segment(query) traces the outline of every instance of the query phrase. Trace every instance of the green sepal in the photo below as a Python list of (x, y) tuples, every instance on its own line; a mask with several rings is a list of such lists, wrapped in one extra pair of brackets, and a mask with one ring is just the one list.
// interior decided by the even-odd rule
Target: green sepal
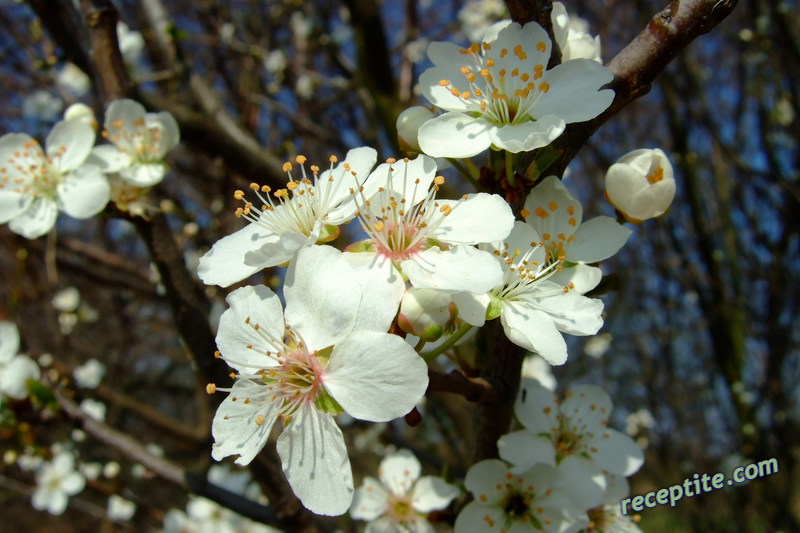
[(346, 252), (356, 253), (367, 252), (375, 252), (375, 248), (373, 243), (371, 239), (366, 239), (361, 241), (354, 243), (348, 246), (343, 250)]
[(317, 396), (314, 401), (314, 405), (320, 410), (335, 416), (344, 413), (345, 411), (335, 399), (327, 393), (323, 387), (319, 391)]
[(322, 244), (330, 242), (338, 238), (341, 232), (339, 226), (327, 224), (322, 226), (320, 235), (315, 244)]
[(487, 307), (486, 316), (486, 320), (491, 320), (496, 318), (501, 315), (502, 305), (502, 300), (494, 295), (490, 295), (490, 302)]
[(333, 345), (323, 349), (316, 352), (315, 357), (320, 360), (326, 365), (330, 357), (333, 350)]
[(47, 406), (56, 403), (56, 399), (51, 389), (35, 379), (28, 379), (26, 383), (26, 387), (32, 400), (39, 403), (44, 406)]

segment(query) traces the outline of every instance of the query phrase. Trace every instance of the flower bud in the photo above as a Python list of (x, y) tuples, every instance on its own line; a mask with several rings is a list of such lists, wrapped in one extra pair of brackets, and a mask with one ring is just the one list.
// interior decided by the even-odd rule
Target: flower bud
[(421, 106), (413, 106), (403, 111), (398, 117), (396, 123), (401, 149), (410, 151), (421, 152), (418, 141), (418, 132), (420, 127), (426, 122), (434, 117), (433, 113), (425, 107)]
[(98, 128), (98, 124), (95, 117), (94, 111), (88, 105), (79, 102), (71, 105), (64, 111), (64, 120), (75, 120), (83, 122), (91, 127), (96, 131)]
[(662, 215), (669, 207), (675, 196), (676, 188), (672, 166), (663, 151), (659, 149), (639, 149), (626, 154), (608, 169), (606, 176), (606, 199), (621, 212), (628, 221), (636, 223)]
[(398, 325), (404, 331), (418, 337), (427, 342), (435, 341), (442, 335), (447, 328), (451, 326), (456, 317), (455, 307), (450, 298), (446, 293), (432, 289), (426, 289), (410, 288), (405, 292), (398, 317)]

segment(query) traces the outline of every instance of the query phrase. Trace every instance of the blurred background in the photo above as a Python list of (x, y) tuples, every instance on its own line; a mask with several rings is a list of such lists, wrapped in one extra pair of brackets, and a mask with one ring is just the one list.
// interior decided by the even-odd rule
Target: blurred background
[[(741, 0), (731, 16), (679, 54), (647, 93), (597, 131), (570, 166), (565, 182), (583, 203), (586, 217), (614, 213), (603, 197), (604, 170), (623, 154), (638, 148), (663, 148), (674, 165), (679, 194), (667, 216), (636, 226), (634, 238), (606, 265), (606, 326), (597, 337), (571, 339), (568, 364), (552, 370), (561, 390), (577, 382), (604, 386), (615, 402), (611, 425), (630, 434), (646, 451), (645, 467), (631, 478), (632, 495), (680, 483), (695, 473), (729, 473), (737, 466), (776, 457), (779, 473), (640, 513), (643, 531), (800, 532), (800, 319), (800, 120), (800, 6), (796, 0)], [(164, 212), (190, 273), (215, 240), (241, 227), (232, 191), (253, 182), (282, 185), (281, 163), (301, 153), (324, 168), (330, 153), (342, 158), (349, 148), (368, 144), (379, 150), (379, 159), (399, 155), (394, 119), (407, 106), (426, 103), (414, 85), (429, 62), (424, 51), (431, 40), (475, 41), (489, 24), (508, 15), (502, 1), (411, 0), (395, 1), (118, 0), (120, 48), (138, 100), (153, 110), (169, 110), (180, 124), (182, 143), (169, 157), (171, 172), (147, 200)], [(97, 389), (77, 389), (76, 399), (94, 398), (107, 404), (106, 422), (180, 465), (198, 472), (210, 466), (210, 422), (214, 409), (175, 329), (165, 288), (134, 225), (111, 215), (80, 222), (61, 216), (57, 233), (31, 242), (0, 226), (0, 318), (19, 325), (25, 351), (63, 376), (92, 358), (104, 363), (107, 374)], [(116, 451), (76, 434), (66, 418), (55, 412), (47, 419), (25, 402), (3, 410), (0, 432), (5, 461), (0, 467), (0, 510), (18, 531), (159, 531), (169, 511), (187, 506), (187, 492), (163, 482)], [(41, 140), (71, 102), (87, 102), (101, 117), (104, 105), (87, 62), (87, 29), (70, 1), (0, 2), (0, 132), (26, 132)], [(388, 446), (412, 448), (429, 472), (461, 475), (469, 467), (470, 405), (460, 397), (434, 393), (426, 400), (421, 425), (411, 428), (402, 421), (379, 425), (342, 420), (356, 477), (372, 473)], [(45, 453), (53, 443), (66, 441), (80, 450), (81, 462), (118, 465), (92, 481), (60, 518), (29, 509), (33, 479), (14, 464), (14, 453)], [(664, 0), (584, 0), (565, 3), (570, 14), (582, 17), (601, 39), (603, 60), (609, 62), (665, 5)], [(129, 522), (113, 524), (106, 519), (106, 499), (119, 493), (136, 502), (138, 511)], [(206, 287), (211, 326), (224, 308), (225, 290)], [(452, 195), (470, 190), (451, 169), (444, 171)], [(252, 279), (277, 288), (282, 272), (276, 268)], [(324, 520), (350, 532), (354, 524)]]

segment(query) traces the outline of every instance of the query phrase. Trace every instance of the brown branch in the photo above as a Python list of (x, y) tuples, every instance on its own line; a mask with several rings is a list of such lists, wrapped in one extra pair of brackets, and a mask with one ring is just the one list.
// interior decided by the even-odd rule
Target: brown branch
[(117, 35), (118, 13), (109, 0), (84, 0), (84, 5), (86, 20), (89, 32), (91, 67), (94, 74), (94, 79), (98, 80), (100, 92), (103, 101), (107, 103), (128, 96), (132, 86), (120, 51)]
[(498, 393), (489, 382), (484, 379), (467, 376), (462, 370), (453, 370), (448, 373), (443, 373), (428, 368), (429, 383), (427, 392), (444, 392), (457, 394), (462, 396), (470, 402), (493, 404), (498, 400)]

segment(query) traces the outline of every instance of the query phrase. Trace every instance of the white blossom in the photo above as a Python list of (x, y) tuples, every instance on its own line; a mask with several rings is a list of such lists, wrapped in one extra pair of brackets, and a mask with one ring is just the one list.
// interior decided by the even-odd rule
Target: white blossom
[(93, 389), (97, 387), (101, 382), (106, 372), (105, 365), (96, 359), (93, 358), (73, 370), (73, 377), (77, 385), (82, 388)]
[(136, 504), (131, 501), (113, 493), (109, 498), (107, 504), (107, 514), (110, 520), (123, 522), (131, 519), (136, 511)]
[(19, 354), (19, 347), (20, 343), (19, 332), (15, 324), (5, 321), (0, 321), (0, 397), (4, 396), (10, 398), (19, 400), (28, 397), (27, 383), (29, 379), (38, 379), (40, 375), (40, 369), (34, 361), (25, 355)]
[(607, 170), (605, 182), (607, 200), (620, 211), (628, 221), (636, 223), (662, 215), (669, 208), (676, 194), (676, 185), (672, 166), (663, 151), (659, 149), (639, 149), (626, 154)]
[(601, 54), (600, 36), (591, 36), (588, 30), (588, 23), (580, 17), (568, 15), (566, 8), (562, 2), (553, 2), (551, 16), (553, 27), (554, 37), (560, 48), (563, 62), (575, 59), (589, 59), (602, 64)]
[(57, 118), (63, 107), (63, 103), (61, 99), (48, 91), (42, 90), (38, 90), (24, 97), (22, 111), (25, 116), (45, 122), (52, 122)]
[(551, 51), (551, 42), (545, 31), (536, 23), (531, 22), (523, 26), (503, 20), (489, 28), (482, 42), (463, 49), (449, 42), (433, 42), (428, 49), (428, 54), (434, 65), (422, 74), (420, 81), (423, 93), (430, 102), (447, 112), (421, 125), (418, 138), (422, 151), (434, 157), (464, 158), (474, 156), (490, 148), (516, 153), (546, 146), (562, 134), (567, 124), (595, 118), (610, 105), (614, 97), (613, 89), (600, 89), (614, 77), (598, 63), (587, 59), (573, 59), (546, 71)]
[(365, 478), (362, 486), (355, 493), (349, 515), (356, 519), (369, 521), (365, 533), (433, 533), (433, 526), (424, 518), (427, 513), (446, 508), (460, 493), (458, 488), (437, 477), (431, 476), (420, 477), (421, 465), (414, 455), (408, 450), (399, 450), (382, 460), (378, 471), (380, 480), (370, 477)]
[(74, 468), (74, 457), (70, 451), (61, 451), (54, 456), (51, 462), (45, 463), (37, 474), (37, 487), (32, 497), (32, 506), (38, 510), (45, 510), (51, 514), (56, 515), (62, 514), (66, 508), (70, 497), (82, 491), (85, 485), (85, 477)]

